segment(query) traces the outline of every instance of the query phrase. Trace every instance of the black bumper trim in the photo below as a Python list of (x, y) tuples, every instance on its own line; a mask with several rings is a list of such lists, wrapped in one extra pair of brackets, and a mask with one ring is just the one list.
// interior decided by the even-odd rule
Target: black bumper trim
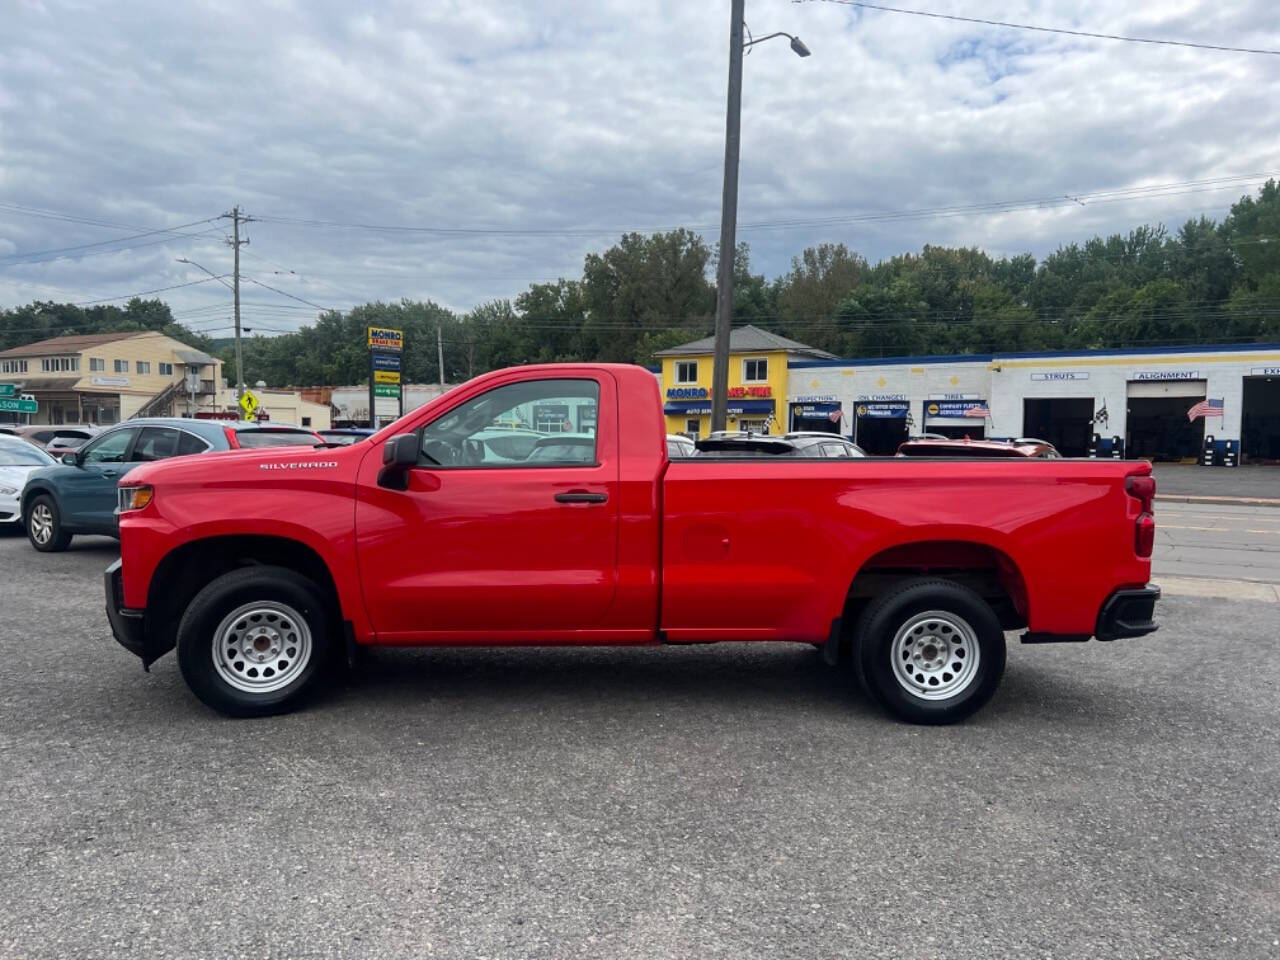
[(1099, 640), (1106, 641), (1144, 636), (1157, 630), (1158, 626), (1153, 622), (1154, 606), (1161, 596), (1159, 585), (1149, 584), (1141, 588), (1115, 591), (1106, 601), (1099, 612), (1095, 634)]
[(104, 571), (104, 586), (106, 598), (106, 613), (114, 637), (120, 645), (143, 660), (144, 669), (148, 669), (155, 657), (148, 658), (149, 648), (146, 639), (145, 611), (129, 608), (122, 606), (122, 560), (117, 560)]

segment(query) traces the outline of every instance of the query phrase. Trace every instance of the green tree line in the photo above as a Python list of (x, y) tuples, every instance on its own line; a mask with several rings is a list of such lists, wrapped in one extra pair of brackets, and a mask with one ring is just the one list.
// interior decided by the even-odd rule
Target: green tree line
[[(771, 281), (752, 271), (747, 244), (736, 249), (734, 322), (751, 323), (841, 356), (863, 357), (1280, 340), (1280, 185), (1273, 181), (1233, 204), (1221, 222), (1201, 216), (1171, 232), (1161, 224), (1062, 246), (1039, 262), (1030, 254), (995, 258), (979, 249), (925, 245), (920, 252), (895, 256), (873, 264), (843, 244), (820, 243), (793, 258), (789, 271)], [(444, 346), (444, 379), (452, 383), (496, 367), (532, 362), (583, 360), (651, 362), (655, 351), (710, 334), (714, 318), (716, 252), (699, 234), (681, 229), (647, 236), (629, 233), (603, 252), (586, 255), (581, 276), (532, 285), (513, 300), (490, 300), (462, 314), (428, 301), (377, 302), (322, 314), (295, 333), (244, 340), (245, 380), (297, 385), (359, 383), (368, 378), (364, 328), (375, 323), (405, 330), (404, 380), (431, 383), (440, 379), (435, 343), (438, 330)], [(216, 345), (176, 324), (162, 302), (134, 300), (122, 308), (39, 303), (0, 312), (0, 345), (23, 343), (64, 330), (160, 329), (205, 350)], [(220, 341), (221, 354), (231, 372), (232, 350)]]

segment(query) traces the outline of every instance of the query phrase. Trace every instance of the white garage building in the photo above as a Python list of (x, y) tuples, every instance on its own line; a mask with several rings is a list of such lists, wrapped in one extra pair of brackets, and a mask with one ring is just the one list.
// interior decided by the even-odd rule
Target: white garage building
[(1086, 351), (1075, 353), (1010, 353), (993, 355), (830, 360), (796, 359), (789, 362), (788, 409), (789, 429), (833, 429), (853, 437), (871, 453), (891, 453), (907, 434), (936, 433), (952, 436), (1005, 437), (1033, 436), (1051, 441), (1067, 456), (1122, 456), (1232, 464), (1241, 461), (1280, 462), (1280, 344)]

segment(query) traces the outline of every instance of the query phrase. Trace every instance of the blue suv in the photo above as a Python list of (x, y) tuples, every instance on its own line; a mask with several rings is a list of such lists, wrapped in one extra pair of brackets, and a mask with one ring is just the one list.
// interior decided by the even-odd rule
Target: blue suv
[(136, 465), (166, 458), (249, 447), (285, 445), (315, 445), (323, 441), (309, 428), (182, 418), (148, 418), (127, 421), (107, 429), (82, 446), (77, 452), (64, 455), (58, 464), (31, 473), (21, 493), (22, 520), (31, 545), (40, 552), (65, 551), (75, 533), (116, 536), (117, 482)]

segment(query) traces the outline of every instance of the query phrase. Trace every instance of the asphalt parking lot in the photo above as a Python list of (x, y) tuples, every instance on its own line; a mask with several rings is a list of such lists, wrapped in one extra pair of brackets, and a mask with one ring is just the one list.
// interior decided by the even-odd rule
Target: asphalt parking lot
[(377, 651), (354, 684), (338, 686), (307, 712), (260, 722), (218, 718), (187, 693), (171, 656), (146, 673), (107, 636), (99, 574), (116, 553), (113, 541), (83, 538), (65, 555), (38, 555), (18, 536), (0, 536), (4, 612), (0, 618), (0, 955), (7, 957), (1019, 957), (1280, 957), (1280, 672), (1276, 604), (1174, 596), (1163, 603), (1161, 632), (1142, 641), (1011, 648), (1007, 679), (993, 704), (966, 725), (932, 730), (896, 724), (871, 708), (807, 648), (731, 646), (647, 650)]

